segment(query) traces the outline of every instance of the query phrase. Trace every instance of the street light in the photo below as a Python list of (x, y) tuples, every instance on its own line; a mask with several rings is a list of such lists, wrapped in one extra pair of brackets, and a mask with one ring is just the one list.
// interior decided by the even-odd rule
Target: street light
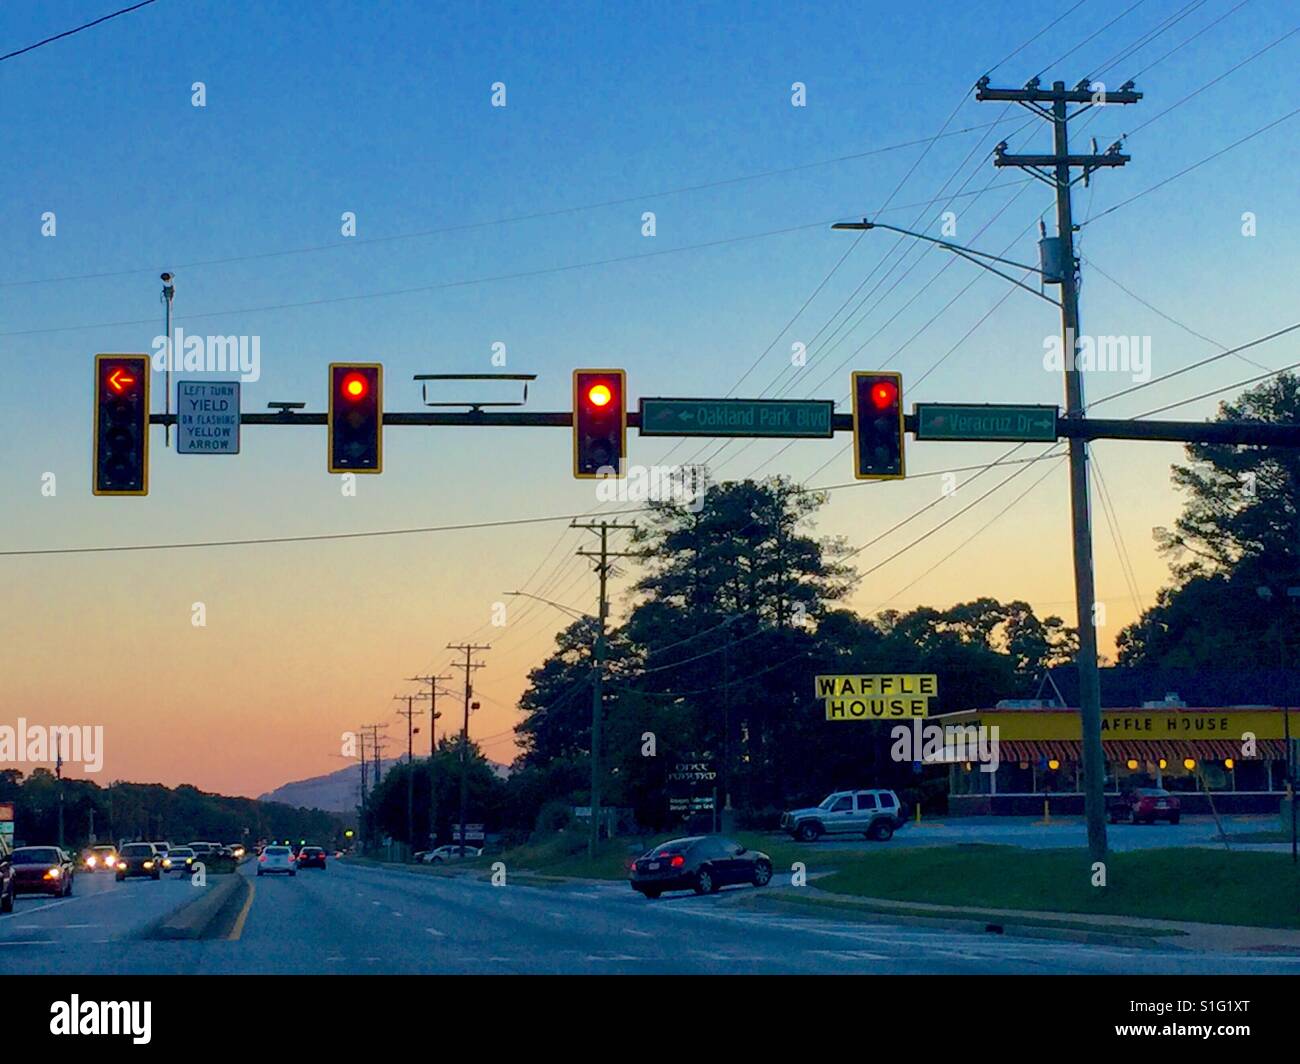
[(547, 604), (564, 612), (580, 620), (592, 620), (593, 616), (576, 609), (533, 594), (520, 591), (503, 592), (506, 597), (526, 597)]

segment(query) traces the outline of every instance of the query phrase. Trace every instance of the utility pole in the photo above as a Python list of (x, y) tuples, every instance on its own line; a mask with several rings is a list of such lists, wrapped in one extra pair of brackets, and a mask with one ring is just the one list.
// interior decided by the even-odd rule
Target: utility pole
[[(1036, 77), (1020, 89), (992, 89), (986, 75), (977, 83), (976, 100), (1016, 102), (1053, 124), (1053, 153), (1008, 155), (1004, 141), (994, 150), (994, 166), (1023, 169), (1055, 189), (1058, 236), (1042, 239), (1043, 280), (1061, 285), (1061, 321), (1066, 400), (1065, 420), (1083, 420), (1086, 411), (1082, 377), (1077, 361), (1079, 338), (1078, 280), (1080, 267), (1074, 249), (1071, 191), (1076, 180), (1087, 182), (1095, 169), (1122, 166), (1129, 161), (1117, 141), (1103, 154), (1074, 155), (1069, 154), (1068, 121), (1094, 106), (1136, 104), (1142, 97), (1129, 81), (1112, 93), (1085, 80), (1069, 90), (1061, 80), (1044, 90)], [(1069, 444), (1073, 552), (1079, 643), (1078, 663), (1085, 808), (1090, 859), (1094, 862), (1105, 860), (1107, 850), (1104, 785), (1105, 767), (1101, 735), (1100, 681), (1098, 669), (1087, 438), (1071, 434)], [(1071, 175), (1075, 169), (1082, 171), (1077, 179)], [(1068, 113), (1069, 104), (1079, 105)]]
[(437, 811), (436, 770), (436, 721), (443, 715), (436, 710), (436, 699), (439, 692), (438, 682), (452, 679), (451, 674), (437, 675), (432, 674), (424, 676), (416, 676), (407, 679), (413, 682), (427, 683), (429, 687), (430, 713), (431, 717), (430, 738), (429, 781), (430, 785), (429, 828), (428, 843), (431, 849), (437, 846), (437, 832), (436, 817)]
[(472, 655), (478, 651), (490, 650), (491, 646), (487, 644), (468, 644), (448, 644), (447, 648), (465, 653), (465, 663), (454, 666), (464, 669), (464, 712), (460, 746), (459, 853), (460, 858), (464, 856), (468, 794), (468, 733), (472, 691), (472, 671), (484, 667), (484, 663), (472, 661)]
[(365, 752), (366, 733), (369, 732), (371, 758), (374, 768), (374, 786), (378, 785), (382, 771), (380, 739), (378, 733), (380, 729), (389, 727), (387, 723), (377, 723), (362, 726), (359, 730), (362, 753), (362, 850), (364, 854), (367, 843), (373, 842), (367, 829), (367, 811), (369, 804), (369, 785)]
[(393, 699), (406, 702), (406, 710), (398, 710), (398, 715), (406, 717), (408, 728), (407, 797), (407, 840), (410, 850), (414, 851), (413, 810), (413, 781), (414, 777), (413, 762), (413, 720), (415, 716), (422, 715), (423, 710), (415, 710), (413, 704), (418, 695), (395, 695)]
[(64, 789), (62, 777), (63, 760), (61, 754), (61, 735), (56, 731), (56, 776), (58, 792), (58, 845), (61, 850), (64, 845)]
[(360, 746), (361, 787), (360, 796), (360, 809), (359, 840), (362, 854), (365, 854), (367, 835), (366, 827), (367, 821), (366, 811), (367, 807), (367, 766), (365, 748), (365, 735), (364, 727), (358, 730), (358, 738)]
[(578, 550), (577, 555), (594, 559), (599, 582), (599, 594), (592, 668), (591, 783), (591, 821), (589, 841), (589, 858), (595, 860), (600, 836), (602, 732), (604, 664), (606, 649), (606, 624), (608, 612), (607, 581), (612, 568), (611, 558), (641, 556), (639, 552), (610, 552), (608, 548), (608, 535), (611, 530), (628, 529), (636, 526), (603, 520), (589, 523), (571, 522), (571, 527), (598, 533), (600, 544), (599, 552)]

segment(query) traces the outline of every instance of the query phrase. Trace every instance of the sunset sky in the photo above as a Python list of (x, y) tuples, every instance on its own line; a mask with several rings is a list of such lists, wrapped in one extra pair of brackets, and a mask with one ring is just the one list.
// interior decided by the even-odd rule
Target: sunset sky
[[(1300, 118), (1284, 122), (1167, 184), (1160, 183), (1293, 110), (1299, 32), (1187, 101), (1183, 99), (1300, 24), (1292, 0), (1088, 2), (651, 4), (161, 3), (0, 64), (0, 356), (6, 365), (0, 479), (0, 720), (105, 726), (104, 784), (119, 777), (247, 795), (342, 767), (340, 735), (364, 722), (389, 721), (390, 755), (403, 727), (392, 698), (415, 672), (450, 672), (447, 642), (486, 642), (471, 731), (495, 761), (511, 761), (517, 698), (566, 615), (502, 593), (518, 588), (592, 611), (596, 584), (566, 515), (620, 510), (571, 477), (568, 430), (388, 428), (382, 476), (361, 478), (354, 498), (327, 472), (324, 430), (245, 426), (238, 457), (178, 456), (155, 427), (148, 498), (91, 497), (92, 362), (95, 352), (148, 352), (163, 329), (159, 271), (176, 273), (175, 324), (187, 333), (259, 336), (262, 378), (242, 388), (245, 412), (285, 399), (323, 411), (329, 361), (382, 361), (388, 411), (420, 409), (415, 373), (536, 372), (527, 409), (567, 410), (574, 366), (625, 367), (630, 395), (847, 397), (851, 369), (900, 370), (908, 409), (916, 401), (1063, 403), (1060, 375), (1043, 369), (1044, 340), (1059, 329), (1056, 309), (951, 255), (888, 233), (831, 232), (830, 222), (868, 216), (936, 236), (951, 209), (958, 242), (1033, 264), (1040, 216), (1054, 230), (1051, 189), (990, 161), (994, 143), (1047, 150), (1051, 131), (1023, 110), (973, 100), (972, 83), (991, 68), (994, 85), (1137, 77), (1140, 105), (1100, 107), (1071, 126), (1080, 152), (1127, 134), (1132, 163), (1077, 187), (1084, 332), (1149, 337), (1155, 377), (1293, 322), (1296, 281), (1275, 267), (1300, 238), (1294, 205)], [(864, 578), (850, 603), (861, 611), (1017, 597), (1074, 622), (1065, 466), (1040, 462), (918, 546), (881, 563), (1020, 467), (991, 471), (853, 559)], [(1117, 524), (1094, 493), (1097, 591), (1106, 609), (1103, 650), (1168, 579), (1151, 537), (1181, 506), (1168, 480), (1177, 445), (1102, 442), (1094, 450)], [(718, 478), (784, 473), (812, 485), (837, 485), (816, 529), (859, 546), (941, 495), (942, 476), (856, 485), (844, 438), (727, 446), (710, 463)], [(1290, 336), (1097, 407), (1098, 416), (1132, 417), (1297, 360)], [(0, 9), (0, 54), (104, 13), (113, 4), (12, 0)], [(561, 520), (372, 538), (34, 556), (25, 551), (324, 535), (543, 518)], [(909, 474), (987, 464), (1009, 445), (909, 443)], [(646, 465), (712, 456), (719, 448), (631, 434), (629, 461)], [(1091, 402), (1133, 385), (1127, 374), (1094, 373), (1085, 385)], [(1158, 415), (1199, 420), (1216, 412), (1210, 397)], [(617, 615), (627, 609), (627, 576), (615, 582)], [(493, 604), (509, 602), (506, 626), (492, 626)], [(807, 366), (791, 367), (792, 344), (807, 345)], [(356, 212), (356, 237), (341, 235), (343, 212)], [(491, 106), (493, 83), (505, 83), (507, 106)], [(791, 106), (793, 83), (806, 85), (806, 107)], [(1132, 560), (1130, 590), (1117, 542)]]

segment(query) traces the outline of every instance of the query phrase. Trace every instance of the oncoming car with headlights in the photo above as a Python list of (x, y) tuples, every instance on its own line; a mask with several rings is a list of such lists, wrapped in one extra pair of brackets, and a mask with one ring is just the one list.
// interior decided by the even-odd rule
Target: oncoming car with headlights
[(146, 876), (159, 881), (162, 871), (162, 858), (152, 843), (130, 843), (120, 850), (115, 872), (116, 878), (119, 882), (131, 877)]
[(82, 856), (82, 866), (87, 872), (113, 871), (117, 862), (117, 851), (115, 846), (104, 844), (98, 844), (90, 847)]
[(177, 847), (168, 851), (162, 859), (162, 871), (183, 873), (191, 871), (193, 865), (197, 858), (193, 850), (188, 847)]

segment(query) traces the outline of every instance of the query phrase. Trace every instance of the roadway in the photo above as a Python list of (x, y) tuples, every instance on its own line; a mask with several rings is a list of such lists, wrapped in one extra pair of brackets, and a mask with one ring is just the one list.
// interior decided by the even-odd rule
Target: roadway
[(76, 974), (327, 973), (395, 974), (856, 973), (867, 974), (1300, 973), (1300, 956), (1256, 956), (1096, 945), (953, 931), (888, 922), (864, 923), (812, 918), (737, 904), (752, 888), (728, 889), (715, 896), (672, 895), (651, 903), (622, 884), (492, 885), (486, 881), (331, 861), (327, 871), (304, 870), (294, 876), (252, 878), (253, 864), (240, 868), (253, 887), (241, 910), (228, 915), (220, 938), (201, 941), (153, 941), (138, 937), (151, 921), (182, 900), (189, 881), (114, 883), (110, 877), (78, 877), (78, 895), (64, 902), (21, 899), (14, 915), (0, 918), (0, 972)]

